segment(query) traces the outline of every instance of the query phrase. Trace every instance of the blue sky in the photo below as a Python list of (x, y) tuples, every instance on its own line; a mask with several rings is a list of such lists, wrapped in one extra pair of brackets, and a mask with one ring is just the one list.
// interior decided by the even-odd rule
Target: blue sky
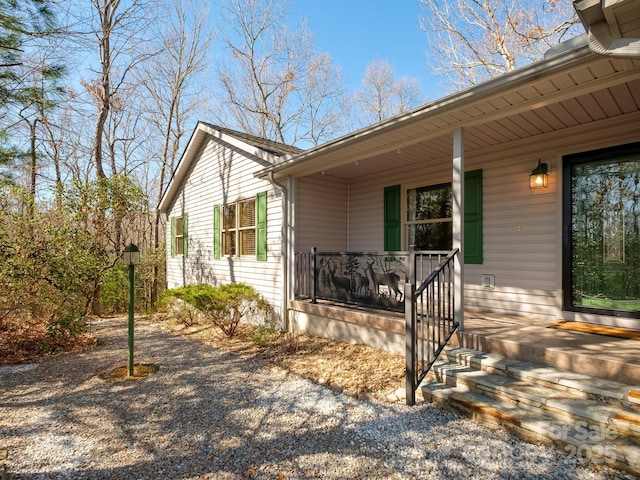
[(421, 2), (415, 0), (293, 0), (291, 13), (296, 17), (306, 17), (309, 28), (315, 33), (319, 50), (328, 52), (341, 68), (348, 86), (353, 89), (358, 88), (366, 66), (377, 58), (388, 61), (395, 69), (396, 76), (411, 76), (417, 78), (423, 86), (423, 93), (430, 98), (439, 96), (436, 87), (429, 77), (426, 66), (425, 52), (428, 47), (425, 34), (419, 30), (419, 16), (424, 13)]

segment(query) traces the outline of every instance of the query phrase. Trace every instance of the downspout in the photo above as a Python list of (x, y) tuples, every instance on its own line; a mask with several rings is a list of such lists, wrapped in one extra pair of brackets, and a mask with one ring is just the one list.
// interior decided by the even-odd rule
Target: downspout
[(610, 30), (606, 21), (600, 21), (589, 26), (588, 31), (588, 40), (590, 48), (594, 53), (607, 56), (612, 56), (622, 58), (640, 58), (640, 38), (615, 38), (611, 36)]
[(270, 183), (275, 187), (279, 188), (282, 192), (283, 213), (282, 224), (282, 248), (281, 252), (282, 260), (281, 264), (282, 270), (282, 303), (281, 307), (282, 311), (283, 326), (286, 332), (289, 330), (288, 312), (288, 273), (289, 227), (288, 223), (289, 213), (288, 190), (286, 186), (277, 182), (274, 177), (273, 171), (269, 171), (268, 176)]

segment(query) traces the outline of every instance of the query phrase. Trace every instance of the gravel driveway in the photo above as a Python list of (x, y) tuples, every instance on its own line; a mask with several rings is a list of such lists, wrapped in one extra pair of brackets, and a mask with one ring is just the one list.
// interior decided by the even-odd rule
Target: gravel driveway
[[(134, 381), (106, 382), (96, 376), (126, 363), (126, 320), (100, 320), (95, 326), (98, 337), (107, 340), (95, 350), (52, 357), (35, 364), (0, 367), (0, 452), (8, 456), (0, 462), (0, 478), (73, 479), (304, 479), (311, 478), (338, 479), (472, 478), (483, 479), (593, 479), (632, 478), (608, 469), (598, 471), (550, 448), (523, 443), (500, 430), (488, 428), (429, 404), (410, 408), (403, 405), (356, 401), (343, 394), (163, 330), (159, 325), (139, 322), (136, 327), (136, 362), (160, 364), (160, 371), (154, 376)], [(8, 473), (2, 476), (2, 463)]]

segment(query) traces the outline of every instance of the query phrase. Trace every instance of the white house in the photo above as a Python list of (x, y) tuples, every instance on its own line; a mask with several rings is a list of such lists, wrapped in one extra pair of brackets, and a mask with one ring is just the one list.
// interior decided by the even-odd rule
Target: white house
[(299, 149), (258, 138), (199, 121), (159, 206), (168, 219), (167, 238), (167, 284), (171, 288), (198, 283), (212, 283), (246, 282), (253, 285), (277, 309), (284, 302), (282, 224), (286, 193), (270, 181), (255, 177), (255, 173), (275, 164), (280, 155), (300, 153)]
[(199, 122), (159, 207), (169, 220), (167, 275), (169, 287), (198, 282), (244, 281), (255, 285), (289, 323), (309, 313), (295, 297), (302, 279), (295, 265), (296, 256), (315, 247), (322, 252), (359, 252), (365, 255), (355, 267), (326, 257), (316, 271), (316, 281), (351, 300), (363, 278), (362, 291), (379, 288), (372, 276), (386, 274), (368, 267), (366, 253), (460, 249), (455, 258), (457, 275), (456, 314), (463, 321), (462, 309), (640, 328), (640, 1), (603, 2), (587, 0), (575, 3), (588, 34), (556, 47), (537, 63), (308, 150), (303, 151)]

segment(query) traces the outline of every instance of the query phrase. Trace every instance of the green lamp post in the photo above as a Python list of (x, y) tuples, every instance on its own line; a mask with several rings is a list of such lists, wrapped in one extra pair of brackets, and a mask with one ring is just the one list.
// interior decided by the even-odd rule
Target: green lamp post
[(123, 263), (129, 267), (129, 295), (128, 318), (128, 353), (127, 374), (129, 377), (133, 376), (134, 362), (134, 303), (135, 299), (134, 290), (134, 267), (140, 263), (140, 252), (138, 247), (135, 244), (131, 243), (125, 247), (123, 254)]

